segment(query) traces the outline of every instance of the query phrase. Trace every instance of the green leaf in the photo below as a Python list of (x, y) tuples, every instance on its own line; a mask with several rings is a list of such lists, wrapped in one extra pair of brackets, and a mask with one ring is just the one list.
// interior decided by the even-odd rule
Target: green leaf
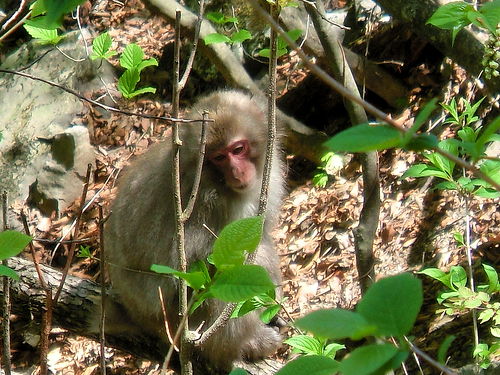
[(332, 375), (337, 373), (339, 364), (338, 362), (330, 358), (323, 356), (312, 355), (308, 356), (303, 356), (289, 362), (274, 375)]
[(244, 42), (244, 41), (252, 38), (252, 37), (251, 33), (247, 30), (243, 29), (240, 29), (240, 30), (232, 34), (230, 38), (233, 43), (240, 43)]
[(133, 68), (138, 68), (138, 66), (143, 62), (144, 53), (141, 47), (136, 44), (132, 43), (127, 45), (120, 58), (120, 65), (124, 68), (128, 70), (137, 70)]
[(263, 217), (257, 215), (256, 217), (246, 218), (233, 222), (226, 226), (221, 232), (215, 242), (213, 247), (213, 251), (211, 259), (214, 265), (219, 269), (230, 266), (241, 265), (245, 259), (245, 252), (251, 253), (255, 251), (259, 244), (262, 235), (263, 223)]
[(488, 290), (486, 290), (490, 293), (494, 293), (500, 291), (500, 287), (498, 275), (497, 271), (492, 267), (488, 265), (483, 263), (482, 265), (488, 279)]
[(446, 179), (448, 178), (448, 175), (436, 168), (432, 166), (428, 166), (427, 164), (418, 164), (409, 168), (401, 177), (401, 179), (412, 177), (427, 177), (431, 176)]
[(296, 321), (296, 325), (300, 328), (308, 331), (312, 333), (316, 336), (320, 336), (325, 338), (336, 339), (349, 337), (354, 340), (358, 340), (364, 337), (371, 335), (376, 332), (377, 327), (370, 323), (360, 314), (351, 311), (339, 309), (325, 309), (312, 312), (301, 318)]
[(20, 279), (18, 274), (15, 271), (8, 267), (2, 264), (0, 264), (0, 276), (5, 276), (10, 278), (14, 280), (18, 280)]
[(359, 303), (356, 310), (370, 323), (378, 327), (378, 333), (385, 336), (400, 336), (408, 334), (412, 328), (422, 304), (423, 299), (421, 281), (408, 273), (402, 273), (402, 274), (381, 279), (370, 287)]
[(230, 375), (248, 375), (247, 371), (241, 368), (235, 368), (237, 369), (233, 369), (229, 374)]
[(352, 351), (348, 357), (340, 362), (339, 369), (342, 374), (347, 375), (369, 375), (384, 367), (384, 365), (388, 362), (398, 353), (398, 349), (394, 346), (390, 344), (371, 344), (363, 346)]
[(256, 265), (239, 265), (225, 270), (219, 273), (215, 278), (213, 283), (209, 288), (211, 296), (227, 302), (238, 302), (247, 300), (256, 295), (264, 293), (275, 288), (267, 272), (263, 267)]
[(484, 127), (484, 130), (480, 137), (478, 138), (477, 143), (484, 145), (485, 143), (490, 141), (491, 136), (495, 134), (499, 129), (500, 131), (500, 116), (497, 116), (491, 123)]
[[(500, 183), (500, 161), (498, 160), (486, 160), (481, 164), (480, 168), (481, 172), (482, 172), (487, 175), (495, 181), (495, 182)], [(489, 183), (488, 186), (490, 186)]]
[(93, 48), (92, 46), (93, 51), (90, 57), (93, 61), (98, 58), (106, 59), (116, 54), (116, 51), (110, 51), (111, 46), (112, 44), (112, 40), (108, 32), (107, 32), (100, 35), (93, 40)]
[(454, 289), (451, 284), (450, 279), (450, 274), (446, 273), (441, 270), (437, 268), (428, 268), (421, 271), (417, 272), (419, 274), (423, 274), (428, 276), (434, 279), (439, 281), (446, 286), (451, 289)]
[(317, 338), (305, 335), (296, 335), (284, 340), (284, 344), (285, 343), (291, 346), (294, 350), (294, 352), (307, 354), (310, 355), (322, 355), (322, 345)]
[(0, 232), (0, 261), (17, 255), (24, 250), (24, 248), (28, 245), (32, 238), (22, 233), (12, 230), (8, 230), (6, 231)]
[(150, 267), (151, 271), (161, 274), (170, 274), (178, 278), (185, 280), (188, 285), (195, 290), (200, 290), (205, 284), (207, 280), (203, 272), (199, 271), (189, 272), (185, 273), (185, 272), (178, 271), (170, 267), (163, 265), (154, 264)]
[(331, 358), (335, 358), (336, 354), (338, 351), (346, 348), (345, 345), (340, 344), (336, 343), (330, 343), (332, 344), (328, 344), (324, 349), (324, 355)]
[(266, 324), (269, 324), (273, 318), (277, 315), (281, 308), (282, 307), (278, 304), (274, 304), (274, 305), (267, 307), (259, 316), (262, 322)]
[(437, 359), (441, 364), (445, 364), (448, 350), (451, 345), (451, 343), (455, 340), (456, 336), (452, 335), (450, 335), (445, 338), (441, 344), (438, 349)]
[(480, 7), (479, 11), (484, 17), (483, 21), (485, 25), (491, 33), (495, 34), (496, 30), (496, 26), (500, 23), (500, 1), (495, 0), (490, 2), (485, 3)]
[(405, 147), (410, 141), (416, 133), (427, 120), (430, 116), (432, 112), (436, 109), (437, 105), (437, 98), (433, 98), (430, 102), (426, 103), (423, 109), (419, 111), (419, 112), (415, 119), (414, 123), (409, 130), (405, 133), (401, 142), (402, 147)]
[(467, 17), (467, 12), (475, 10), (472, 6), (464, 2), (453, 2), (440, 6), (427, 22), (427, 24), (431, 24), (442, 29), (452, 30), (452, 45), (459, 31), (470, 23), (469, 19)]
[(206, 45), (208, 45), (218, 43), (230, 43), (232, 42), (230, 38), (222, 34), (216, 33), (211, 33), (204, 37), (203, 39)]
[(26, 24), (25, 23), (24, 27), (31, 36), (36, 39), (38, 43), (43, 44), (50, 44), (55, 45), (59, 43), (64, 37), (58, 35), (57, 29), (46, 29), (33, 26)]
[(465, 269), (461, 266), (452, 266), (450, 270), (450, 281), (452, 288), (450, 289), (456, 290), (460, 287), (465, 287), (467, 283), (467, 275)]
[(339, 133), (325, 143), (326, 146), (331, 150), (335, 152), (341, 151), (350, 152), (365, 152), (377, 150), (381, 150), (399, 146), (402, 136), (400, 132), (394, 128), (386, 124), (373, 126), (368, 124), (363, 124), (361, 125), (354, 126)]
[(140, 72), (145, 68), (151, 66), (158, 66), (158, 63), (156, 59), (155, 58), (151, 58), (151, 59), (141, 61), (137, 67), (138, 71)]
[(438, 139), (434, 134), (422, 133), (410, 139), (408, 143), (404, 145), (405, 149), (419, 152), (427, 149), (431, 149), (438, 146)]
[(132, 97), (135, 90), (136, 86), (140, 79), (140, 75), (137, 69), (132, 68), (125, 71), (121, 76), (118, 81), (118, 88), (124, 97), (128, 98)]
[(239, 20), (235, 17), (229, 17), (219, 12), (210, 12), (206, 14), (206, 18), (211, 21), (217, 24), (236, 23), (237, 25), (238, 21)]
[(327, 184), (329, 179), (328, 174), (325, 172), (321, 172), (314, 175), (312, 181), (314, 185), (322, 188), (326, 187)]
[(130, 99), (131, 98), (142, 94), (149, 93), (156, 93), (156, 88), (150, 87), (145, 87), (136, 90), (132, 92), (127, 96), (126, 97)]

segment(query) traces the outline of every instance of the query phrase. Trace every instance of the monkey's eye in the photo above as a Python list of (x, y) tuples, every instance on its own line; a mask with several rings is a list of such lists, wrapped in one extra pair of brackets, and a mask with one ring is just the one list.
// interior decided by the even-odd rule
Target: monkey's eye
[(232, 154), (237, 155), (241, 154), (243, 153), (245, 149), (244, 146), (239, 146), (237, 147), (232, 150)]
[(215, 156), (211, 159), (214, 161), (220, 162), (221, 161), (225, 160), (226, 156), (223, 154), (219, 154)]

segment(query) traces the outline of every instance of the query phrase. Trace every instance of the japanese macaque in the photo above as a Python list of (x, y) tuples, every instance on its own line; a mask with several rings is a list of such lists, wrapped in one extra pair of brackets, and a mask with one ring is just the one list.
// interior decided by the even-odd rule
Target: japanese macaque
[[(168, 140), (154, 146), (132, 164), (119, 183), (118, 194), (112, 206), (105, 233), (106, 249), (112, 288), (117, 293), (131, 320), (145, 331), (159, 337), (167, 343), (163, 316), (158, 295), (158, 286), (162, 287), (170, 329), (174, 334), (178, 323), (178, 300), (176, 280), (130, 270), (149, 271), (151, 264), (162, 264), (179, 269), (175, 243), (174, 210), (172, 180), (172, 142)], [(206, 154), (198, 196), (192, 214), (185, 227), (185, 247), (188, 264), (207, 257), (216, 238), (204, 226), (216, 233), (232, 221), (257, 214), (266, 149), (267, 136), (265, 111), (249, 96), (237, 91), (218, 91), (199, 100), (187, 114), (185, 118), (201, 118), (202, 111), (207, 110), (209, 118), (216, 121), (208, 123)], [(228, 369), (235, 359), (255, 360), (272, 354), (280, 344), (280, 336), (275, 329), (261, 322), (257, 313), (253, 312), (241, 318), (232, 319), (203, 345), (200, 353), (218, 368)], [(277, 145), (272, 164), (268, 211), (263, 237), (258, 252), (256, 263), (265, 267), (276, 285), (280, 284), (279, 261), (270, 236), (279, 208), (283, 191), (283, 167)], [(181, 148), (181, 171), (182, 201), (184, 206), (189, 199), (198, 157), (201, 123), (179, 124), (183, 144)], [(204, 322), (203, 329), (207, 328), (219, 315), (225, 304), (211, 299), (206, 302), (189, 322), (193, 329)]]

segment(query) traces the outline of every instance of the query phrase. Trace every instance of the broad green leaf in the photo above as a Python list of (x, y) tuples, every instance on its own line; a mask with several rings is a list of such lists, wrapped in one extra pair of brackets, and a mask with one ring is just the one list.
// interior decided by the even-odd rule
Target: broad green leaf
[(240, 43), (244, 42), (244, 41), (252, 38), (252, 36), (250, 32), (249, 31), (244, 29), (240, 29), (239, 31), (232, 34), (230, 38), (233, 43)]
[(124, 97), (128, 98), (132, 97), (135, 90), (136, 86), (140, 79), (139, 72), (134, 68), (125, 71), (121, 76), (118, 81), (118, 88)]
[(465, 287), (467, 283), (467, 275), (465, 269), (461, 266), (452, 266), (450, 270), (450, 282), (452, 286), (452, 289), (456, 290), (460, 287)]
[(206, 18), (211, 21), (217, 24), (236, 23), (238, 23), (238, 19), (235, 17), (229, 17), (219, 12), (210, 12), (206, 14)]
[(116, 51), (110, 51), (111, 46), (112, 44), (112, 40), (108, 32), (107, 32), (100, 35), (93, 40), (93, 48), (92, 46), (93, 51), (90, 57), (93, 60), (99, 58), (106, 59), (116, 54)]
[(10, 278), (14, 280), (19, 280), (19, 276), (15, 271), (8, 267), (2, 264), (0, 264), (0, 276), (5, 276)]
[(143, 62), (144, 53), (141, 47), (136, 44), (132, 43), (127, 45), (120, 58), (120, 65), (124, 68), (128, 70), (133, 70), (131, 69), (136, 68)]
[(178, 278), (185, 280), (188, 285), (195, 290), (199, 290), (205, 285), (206, 281), (205, 275), (201, 271), (189, 272), (185, 273), (164, 265), (153, 264), (150, 269), (154, 272), (161, 274), (170, 274)]
[(433, 134), (423, 133), (415, 136), (406, 143), (404, 147), (405, 149), (419, 152), (427, 149), (431, 149), (438, 146), (438, 138)]
[(230, 38), (222, 34), (216, 33), (211, 33), (213, 34), (209, 34), (203, 38), (204, 41), (206, 45), (208, 45), (218, 43), (230, 43), (232, 42)]
[(240, 265), (229, 268), (217, 275), (209, 289), (211, 296), (227, 302), (238, 302), (247, 300), (256, 295), (264, 293), (275, 287), (267, 272), (263, 267), (256, 265)]
[(0, 232), (0, 261), (17, 255), (28, 245), (32, 238), (22, 233), (12, 230), (8, 230), (6, 231)]
[(388, 344), (372, 344), (368, 345), (365, 345), (352, 351), (348, 357), (340, 362), (339, 367), (340, 372), (344, 375), (369, 375), (384, 367), (384, 365), (388, 362), (398, 353), (398, 349), (394, 345)]
[(310, 355), (321, 355), (322, 350), (322, 346), (317, 338), (305, 335), (295, 335), (283, 341), (292, 347), (296, 353), (304, 353)]
[(29, 34), (34, 38), (41, 44), (49, 44), (56, 45), (59, 41), (63, 39), (63, 37), (58, 35), (57, 29), (46, 29), (33, 26), (26, 24), (25, 23), (24, 27)]
[(336, 343), (330, 343), (332, 344), (328, 344), (324, 349), (324, 353), (323, 355), (333, 358), (335, 358), (337, 351), (341, 350), (346, 348), (345, 345)]
[(492, 140), (489, 138), (500, 130), (500, 116), (497, 116), (492, 122), (484, 127), (484, 131), (483, 132), (477, 140), (477, 142), (481, 144), (482, 145)]
[(251, 253), (255, 251), (260, 242), (263, 226), (263, 217), (257, 216), (239, 220), (231, 223), (224, 228), (219, 235), (214, 244), (211, 259), (214, 265), (219, 269), (230, 266), (241, 265), (244, 261), (246, 252)]
[(500, 161), (498, 160), (486, 160), (481, 164), (480, 168), (481, 172), (485, 173), (486, 174), (495, 181), (495, 182), (500, 183)]
[(151, 58), (151, 59), (141, 61), (138, 65), (137, 68), (140, 73), (144, 68), (151, 66), (158, 66), (158, 63), (156, 59), (155, 58)]
[(483, 263), (482, 265), (488, 279), (488, 292), (490, 293), (494, 293), (500, 291), (500, 287), (498, 275), (497, 271), (492, 267), (488, 265)]
[(369, 288), (358, 305), (356, 310), (360, 314), (370, 323), (378, 327), (378, 334), (386, 336), (400, 336), (408, 334), (413, 326), (422, 304), (423, 299), (421, 281), (409, 273), (403, 273), (398, 275), (385, 278), (378, 281)]
[(467, 126), (458, 131), (457, 134), (463, 142), (475, 142), (476, 140), (476, 134), (474, 130), (471, 127)]
[(495, 190), (496, 189), (480, 187), (482, 188), (480, 188), (474, 192), (474, 195), (480, 197), (490, 199), (495, 199), (500, 197), (500, 192)]
[(303, 356), (289, 362), (274, 375), (333, 375), (337, 373), (339, 364), (338, 362), (330, 358), (323, 356), (312, 355), (308, 356)]
[(464, 2), (453, 2), (440, 6), (429, 19), (426, 23), (431, 24), (440, 28), (445, 29), (451, 29), (455, 27), (459, 26), (467, 22), (466, 17), (466, 11), (475, 9), (471, 5)]
[(374, 333), (377, 329), (376, 325), (371, 324), (360, 314), (351, 311), (339, 309), (325, 309), (312, 312), (301, 318), (296, 321), (296, 325), (300, 328), (308, 331), (312, 333), (316, 336), (333, 339), (345, 338), (348, 337), (354, 340), (358, 340)]
[(448, 179), (448, 175), (435, 167), (424, 164), (418, 164), (409, 168), (401, 177), (401, 179), (412, 177), (427, 177), (431, 176), (435, 177), (439, 177), (444, 179)]
[(450, 279), (450, 274), (446, 273), (441, 270), (437, 268), (428, 268), (421, 271), (417, 272), (419, 274), (423, 274), (428, 276), (434, 279), (439, 281), (446, 286), (451, 289), (454, 289), (451, 284)]
[(361, 125), (354, 126), (339, 133), (325, 143), (326, 146), (331, 150), (335, 152), (341, 151), (350, 152), (365, 152), (377, 150), (381, 150), (399, 146), (402, 136), (400, 132), (394, 128), (386, 124), (373, 126), (368, 124), (363, 124)]
[(449, 181), (444, 181), (437, 184), (436, 184), (434, 188), (438, 190), (458, 190), (458, 186), (455, 182)]
[[(258, 55), (262, 57), (270, 58), (270, 49), (266, 48), (259, 51)], [(285, 48), (283, 48), (277, 50), (277, 57), (280, 57), (286, 54), (289, 51)]]
[(262, 322), (266, 323), (264, 324), (269, 324), (273, 318), (277, 315), (281, 308), (280, 304), (276, 304), (266, 308), (259, 316)]
[(491, 31), (489, 32), (495, 33), (497, 25), (500, 23), (500, 1), (496, 0), (489, 2), (485, 3), (480, 7), (479, 12), (483, 14), (486, 27)]
[(134, 92), (129, 93), (128, 97), (127, 95), (126, 97), (130, 99), (130, 98), (147, 93), (154, 93), (156, 92), (156, 88), (150, 87), (145, 87), (132, 91)]

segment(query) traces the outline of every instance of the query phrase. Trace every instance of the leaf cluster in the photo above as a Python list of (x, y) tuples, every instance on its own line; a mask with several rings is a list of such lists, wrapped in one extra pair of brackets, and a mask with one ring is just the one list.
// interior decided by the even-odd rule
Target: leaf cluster
[[(347, 374), (358, 375), (383, 374), (392, 369), (397, 368), (408, 355), (408, 351), (404, 336), (408, 334), (413, 326), (423, 301), (421, 282), (413, 276), (407, 273), (381, 279), (370, 288), (359, 303), (355, 311), (351, 311), (340, 309), (327, 309), (315, 311), (296, 321), (298, 327), (313, 334), (314, 338), (304, 339), (301, 335), (297, 340), (292, 340), (292, 344), (303, 353), (312, 354), (300, 357), (288, 363), (279, 371), (277, 375)], [(329, 340), (336, 340), (346, 338), (357, 340), (373, 336), (379, 338), (380, 343), (364, 345), (354, 350), (340, 362), (332, 359), (338, 349), (342, 349), (342, 345), (332, 343), (328, 344)], [(393, 337), (398, 342), (397, 346), (386, 338)]]
[(265, 321), (269, 321), (277, 314), (279, 307), (274, 298), (274, 291), (275, 287), (267, 272), (262, 266), (256, 265), (244, 264), (247, 254), (252, 253), (257, 249), (262, 235), (263, 221), (261, 215), (236, 221), (226, 226), (221, 232), (214, 244), (212, 253), (208, 259), (208, 263), (216, 269), (212, 276), (206, 262), (202, 261), (195, 262), (188, 272), (179, 271), (164, 265), (152, 265), (151, 270), (158, 273), (167, 274), (184, 280), (195, 292), (195, 301), (191, 309), (191, 313), (196, 309), (208, 298), (216, 298), (226, 302), (239, 303), (232, 317), (238, 317), (259, 308), (265, 308), (261, 316)]
[(479, 321), (482, 325), (487, 322), (491, 322), (490, 333), (495, 338), (490, 346), (484, 342), (477, 345), (473, 352), (473, 356), (479, 359), (482, 368), (488, 368), (491, 356), (500, 354), (500, 307), (500, 303), (497, 296), (500, 295), (500, 287), (499, 276), (496, 270), (489, 265), (483, 264), (483, 269), (486, 275), (487, 283), (478, 285), (476, 292), (467, 286), (468, 280), (466, 272), (464, 268), (460, 266), (453, 266), (448, 273), (436, 268), (428, 268), (418, 273), (424, 274), (442, 283), (447, 288), (438, 294), (437, 301), (444, 307), (436, 311), (437, 314), (444, 313), (451, 316), (478, 309), (480, 312), (478, 316)]

